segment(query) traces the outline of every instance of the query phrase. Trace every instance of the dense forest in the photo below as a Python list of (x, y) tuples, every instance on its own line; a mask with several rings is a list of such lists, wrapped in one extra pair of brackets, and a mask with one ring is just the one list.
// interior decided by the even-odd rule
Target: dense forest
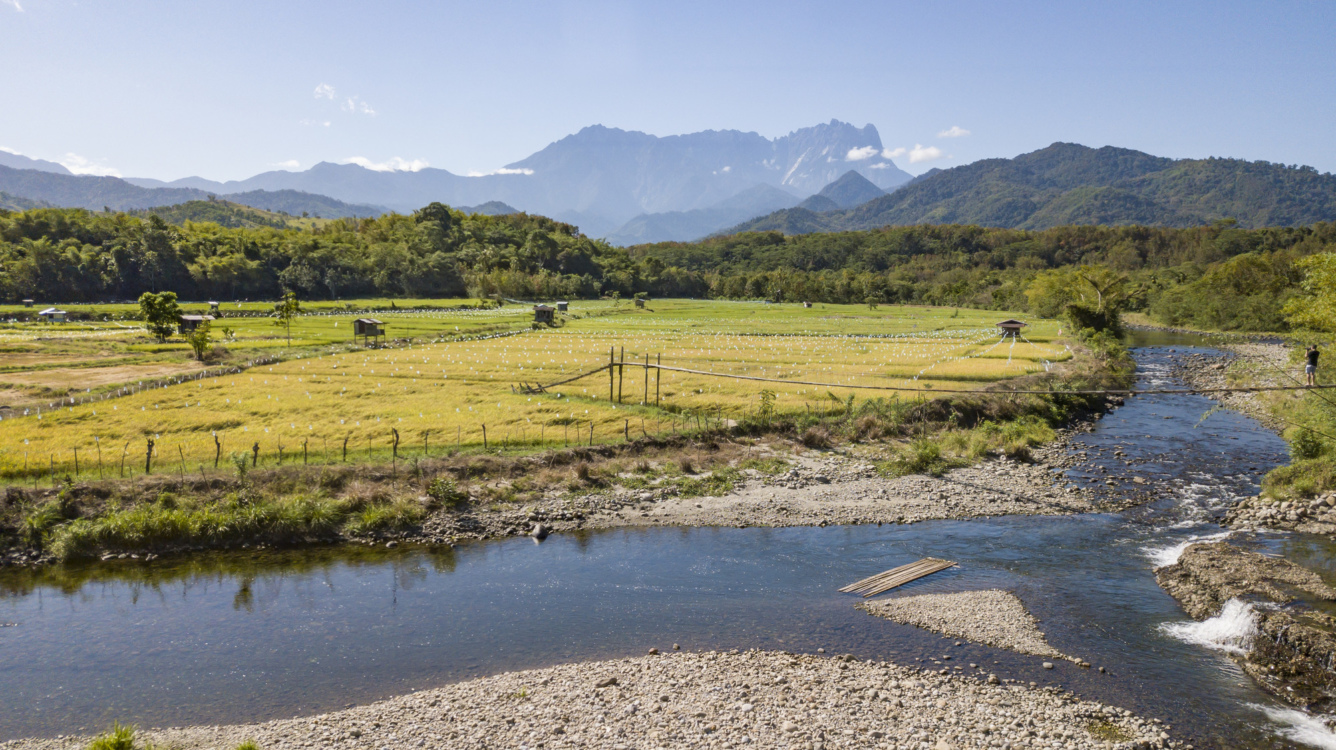
[(586, 298), (610, 294), (886, 304), (917, 303), (1015, 310), (1032, 309), (1025, 292), (1039, 277), (1093, 265), (1123, 278), (1124, 309), (1143, 310), (1165, 324), (1229, 330), (1287, 330), (1281, 307), (1301, 292), (1304, 257), (1336, 251), (1336, 224), (1320, 223), (1308, 227), (1244, 229), (1229, 220), (1194, 228), (1071, 226), (1032, 231), (952, 225), (928, 225), (803, 235), (753, 231), (694, 243), (663, 243), (622, 249), (583, 236), (576, 227), (539, 216), (466, 214), (435, 203), (410, 215), (281, 224), (273, 213), (245, 217), (246, 207), (202, 203), (141, 216), (70, 209), (40, 209), (0, 213), (0, 301), (34, 298), (44, 302), (132, 300), (144, 291), (172, 290), (185, 299), (273, 299), (287, 289), (308, 300), (370, 296), (477, 297), (495, 293), (520, 299)]
[(759, 217), (734, 228), (731, 232), (777, 230), (790, 234), (879, 228), (886, 225), (966, 224), (1027, 229), (1044, 229), (1078, 224), (1181, 227), (1202, 226), (1230, 216), (1242, 227), (1297, 226), (1336, 220), (1336, 177), (1311, 167), (1219, 158), (1175, 160), (1115, 147), (1094, 149), (1076, 144), (1056, 143), (1048, 147), (1010, 159), (986, 159), (951, 169), (931, 171), (898, 190), (845, 210), (820, 211), (799, 207)]

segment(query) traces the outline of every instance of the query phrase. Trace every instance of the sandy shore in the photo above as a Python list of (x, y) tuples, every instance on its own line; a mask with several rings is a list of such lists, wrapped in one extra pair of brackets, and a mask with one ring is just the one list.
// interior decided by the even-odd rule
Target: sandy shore
[(935, 632), (1021, 653), (1068, 660), (1082, 665), (1081, 660), (1061, 653), (1048, 644), (1035, 619), (1014, 594), (1000, 590), (984, 590), (941, 594), (929, 594), (894, 598), (863, 603), (858, 606), (871, 614), (904, 624), (912, 625)]
[[(324, 715), (252, 725), (194, 727), (143, 732), (142, 738), (163, 748), (230, 750), (249, 738), (266, 750), (313, 748), (633, 748), (906, 748), (935, 750), (973, 748), (1181, 748), (1159, 724), (1109, 706), (1079, 700), (1058, 690), (993, 685), (974, 677), (943, 676), (889, 664), (751, 650), (744, 653), (677, 653), (555, 667), (488, 677)], [(19, 740), (2, 745), (15, 750), (74, 750), (87, 745), (87, 736), (48, 740)]]

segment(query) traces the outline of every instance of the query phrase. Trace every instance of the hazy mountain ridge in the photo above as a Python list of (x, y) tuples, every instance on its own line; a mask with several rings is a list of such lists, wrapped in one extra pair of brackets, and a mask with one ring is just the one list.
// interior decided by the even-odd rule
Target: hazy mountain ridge
[(799, 200), (785, 191), (765, 184), (758, 184), (708, 208), (677, 212), (663, 212), (639, 215), (604, 237), (613, 245), (627, 245), (652, 242), (691, 240), (701, 238), (750, 217), (795, 205)]
[(212, 196), (224, 197), (235, 202), (262, 209), (299, 215), (303, 211), (327, 217), (379, 215), (386, 210), (378, 206), (348, 204), (325, 196), (284, 189), (273, 191), (256, 190), (231, 194), (188, 188), (144, 188), (117, 177), (80, 176), (0, 166), (0, 191), (29, 200), (54, 206), (120, 210), (148, 209), (194, 201), (206, 201)]
[(739, 225), (729, 231), (777, 230), (787, 232), (831, 231), (917, 224), (963, 224), (1040, 230), (1064, 224), (1083, 224), (1185, 226), (1203, 225), (1222, 218), (1234, 218), (1244, 227), (1303, 225), (1336, 219), (1336, 177), (1313, 169), (1231, 159), (1176, 160), (1114, 147), (1094, 149), (1076, 144), (1056, 143), (1046, 148), (1010, 159), (988, 159), (923, 176), (892, 193), (848, 210), (797, 213), (800, 209), (776, 212)]

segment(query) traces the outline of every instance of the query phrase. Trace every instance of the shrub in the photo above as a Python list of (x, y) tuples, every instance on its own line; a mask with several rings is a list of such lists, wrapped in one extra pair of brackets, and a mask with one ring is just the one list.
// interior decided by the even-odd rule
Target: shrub
[(1325, 442), (1312, 430), (1300, 428), (1294, 436), (1290, 445), (1290, 451), (1292, 459), (1297, 460), (1316, 459), (1325, 452)]
[(822, 427), (809, 427), (802, 435), (800, 439), (803, 444), (809, 448), (822, 449), (830, 448), (832, 444), (831, 436), (828, 430)]
[(111, 728), (105, 733), (98, 735), (88, 746), (87, 750), (135, 750), (134, 736), (136, 731), (134, 726), (122, 725), (118, 722), (114, 722)]
[(456, 508), (464, 504), (467, 500), (467, 493), (460, 492), (454, 480), (437, 476), (430, 484), (427, 490), (427, 495), (434, 501), (444, 507)]

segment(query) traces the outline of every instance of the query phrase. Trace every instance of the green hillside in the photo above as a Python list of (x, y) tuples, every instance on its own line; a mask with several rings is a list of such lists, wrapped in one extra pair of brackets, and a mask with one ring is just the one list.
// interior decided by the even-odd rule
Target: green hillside
[(1050, 147), (1011, 159), (985, 160), (928, 175), (891, 193), (848, 210), (819, 213), (784, 210), (745, 223), (729, 231), (781, 231), (787, 233), (868, 229), (891, 225), (940, 224), (973, 224), (1003, 228), (1042, 229), (1072, 224), (1133, 225), (1178, 227), (1203, 226), (1224, 218), (1234, 218), (1240, 227), (1299, 226), (1336, 219), (1336, 176), (1320, 173), (1312, 168), (1230, 159), (1175, 160), (1113, 147), (1094, 149), (1075, 144), (1056, 143)]

